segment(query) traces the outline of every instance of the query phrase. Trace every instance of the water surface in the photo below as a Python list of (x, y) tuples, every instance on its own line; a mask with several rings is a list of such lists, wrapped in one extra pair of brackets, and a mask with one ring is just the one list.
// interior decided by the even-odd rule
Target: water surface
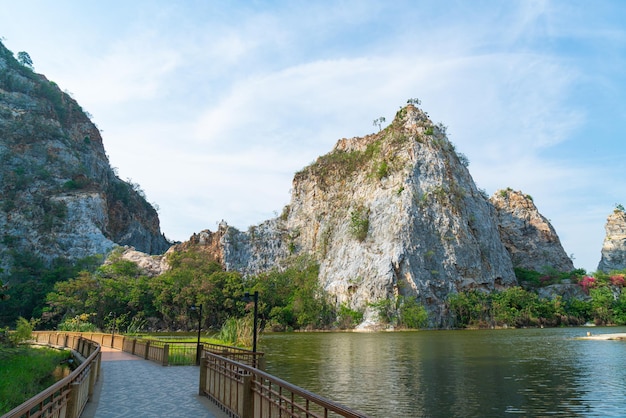
[(578, 328), (460, 331), (427, 331), (384, 333), (304, 333), (263, 335), (259, 348), (266, 353), (268, 372), (304, 388), (376, 417), (440, 417), (565, 416), (569, 417), (610, 416), (626, 416), (626, 341), (596, 341), (575, 339), (591, 330), (594, 334), (626, 332), (626, 327), (613, 328)]

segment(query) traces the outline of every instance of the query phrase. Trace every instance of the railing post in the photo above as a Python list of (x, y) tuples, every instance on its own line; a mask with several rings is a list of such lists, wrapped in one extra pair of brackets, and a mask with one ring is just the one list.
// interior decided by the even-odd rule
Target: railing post
[(164, 366), (168, 366), (169, 360), (169, 344), (165, 343), (163, 347), (163, 354), (162, 365)]
[(255, 355), (255, 367), (260, 370), (264, 371), (266, 367), (266, 360), (264, 356), (261, 356)]
[(201, 364), (201, 360), (203, 348), (203, 344), (197, 344), (196, 353), (196, 365), (200, 365)]
[(145, 354), (144, 359), (146, 359), (146, 361), (149, 357), (149, 354), (150, 340), (147, 340), (145, 347)]
[(243, 376), (242, 410), (241, 413), (241, 418), (252, 418), (254, 411), (254, 395), (252, 389), (252, 376), (251, 374)]
[(78, 400), (80, 389), (80, 383), (70, 383), (70, 392), (67, 405), (67, 413), (66, 418), (78, 418)]
[(201, 360), (200, 367), (199, 395), (201, 396), (205, 396), (206, 388), (207, 373), (208, 365), (208, 359), (205, 358)]
[(100, 353), (93, 363), (91, 364), (90, 369), (89, 380), (88, 399), (91, 401), (94, 390), (96, 382), (98, 375), (99, 364), (100, 358)]
[(135, 337), (132, 342), (132, 349), (131, 354), (135, 355), (136, 344), (137, 340)]

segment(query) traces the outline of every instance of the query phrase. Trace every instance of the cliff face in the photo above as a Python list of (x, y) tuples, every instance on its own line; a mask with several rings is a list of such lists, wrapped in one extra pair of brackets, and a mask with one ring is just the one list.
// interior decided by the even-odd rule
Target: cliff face
[[(220, 241), (215, 259), (221, 259), (225, 267), (252, 274), (278, 266), (290, 257), (302, 254), (313, 256), (320, 264), (320, 283), (341, 303), (366, 311), (369, 303), (401, 295), (414, 295), (431, 310), (433, 324), (439, 325), (445, 316), (445, 299), (450, 292), (480, 288), (488, 291), (516, 284), (511, 259), (500, 239), (494, 209), (483, 194), (478, 191), (463, 161), (445, 135), (445, 128), (434, 125), (420, 109), (410, 105), (400, 111), (392, 125), (377, 134), (365, 137), (339, 140), (334, 150), (295, 175), (291, 202), (280, 217), (252, 228), (247, 232), (241, 232), (222, 224), (217, 232), (204, 231), (203, 246)], [(375, 322), (376, 318), (369, 312), (369, 319)]]
[(12, 53), (0, 43), (0, 229), (0, 268), (10, 272), (15, 252), (30, 252), (49, 262), (58, 257), (74, 259), (108, 251), (115, 244), (134, 246), (138, 250), (149, 253), (163, 253), (170, 245), (160, 232), (158, 214), (145, 200), (136, 186), (119, 180), (110, 167), (99, 131), (73, 99), (55, 84), (15, 60)]
[(540, 214), (531, 198), (519, 191), (509, 189), (497, 191), (490, 199), (496, 210), (497, 220), (502, 241), (510, 254), (514, 265), (528, 270), (543, 271), (546, 267), (555, 269), (562, 272), (574, 270), (574, 266), (572, 261), (566, 254), (554, 229), (548, 220)]
[[(444, 126), (434, 125), (420, 109), (410, 105), (399, 111), (391, 125), (379, 133), (365, 137), (339, 140), (333, 150), (296, 174), (293, 181), (291, 202), (279, 217), (241, 232), (222, 222), (217, 232), (203, 231), (178, 248), (190, 245), (198, 246), (227, 269), (252, 274), (280, 267), (292, 257), (302, 255), (313, 257), (320, 265), (320, 282), (336, 301), (366, 312), (365, 326), (376, 323), (376, 313), (368, 307), (371, 302), (394, 298), (399, 295), (414, 296), (430, 310), (431, 325), (445, 326), (447, 316), (445, 301), (449, 293), (473, 289), (492, 291), (516, 285), (511, 254), (518, 264), (527, 268), (550, 266), (568, 271), (573, 268), (549, 222), (539, 215), (533, 203), (518, 193), (509, 193), (507, 200), (494, 198), (494, 205), (475, 185), (465, 165), (465, 156), (457, 153), (446, 137)], [(534, 232), (515, 230), (525, 221), (533, 227)]]
[(370, 302), (399, 295), (414, 295), (432, 311), (435, 323), (441, 321), (446, 297), (450, 292), (479, 288), (489, 290), (515, 284), (510, 256), (500, 241), (492, 207), (477, 189), (469, 173), (447, 138), (443, 127), (434, 125), (421, 110), (410, 105), (400, 111), (392, 124), (376, 135), (339, 141), (334, 150), (297, 174), (293, 183), (293, 192), (287, 224), (290, 230), (298, 232), (296, 242), (297, 250), (316, 253), (320, 263), (320, 279), (327, 290), (336, 295), (338, 302), (362, 309)]
[(614, 270), (619, 270), (626, 269), (626, 214), (623, 210), (616, 209), (608, 218), (605, 228), (606, 234), (601, 252), (601, 260), (598, 266), (598, 270), (608, 273)]

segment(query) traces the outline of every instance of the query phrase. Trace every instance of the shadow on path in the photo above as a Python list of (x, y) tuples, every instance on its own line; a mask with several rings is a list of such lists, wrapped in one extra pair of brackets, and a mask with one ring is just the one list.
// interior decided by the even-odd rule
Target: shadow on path
[(100, 378), (95, 389), (93, 399), (87, 405), (80, 418), (107, 418), (140, 417), (152, 418), (163, 417), (190, 417), (221, 418), (226, 415), (211, 404), (207, 398), (198, 396), (199, 368), (195, 366), (178, 366), (164, 367), (125, 352), (103, 347)]

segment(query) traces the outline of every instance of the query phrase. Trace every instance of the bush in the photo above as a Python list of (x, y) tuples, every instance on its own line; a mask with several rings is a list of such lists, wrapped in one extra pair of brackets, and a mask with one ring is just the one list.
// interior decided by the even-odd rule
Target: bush
[(419, 304), (415, 298), (399, 297), (399, 325), (403, 326), (407, 328), (415, 329), (424, 327), (427, 323), (428, 319), (428, 314), (425, 308), (420, 304)]
[(97, 330), (97, 326), (92, 323), (88, 321), (91, 315), (83, 313), (72, 318), (66, 319), (58, 325), (58, 330), (62, 331), (75, 332), (93, 332)]
[(367, 236), (369, 228), (369, 210), (362, 206), (358, 207), (358, 208), (351, 212), (350, 225), (350, 231), (351, 235), (359, 241), (364, 241)]
[(10, 336), (11, 341), (16, 345), (30, 340), (32, 339), (32, 332), (37, 322), (38, 321), (33, 320), (29, 321), (22, 317), (19, 317), (16, 324), (16, 331), (12, 334)]
[(337, 317), (337, 326), (341, 329), (349, 329), (353, 328), (363, 321), (363, 312), (356, 311), (344, 304), (339, 306), (339, 311)]

